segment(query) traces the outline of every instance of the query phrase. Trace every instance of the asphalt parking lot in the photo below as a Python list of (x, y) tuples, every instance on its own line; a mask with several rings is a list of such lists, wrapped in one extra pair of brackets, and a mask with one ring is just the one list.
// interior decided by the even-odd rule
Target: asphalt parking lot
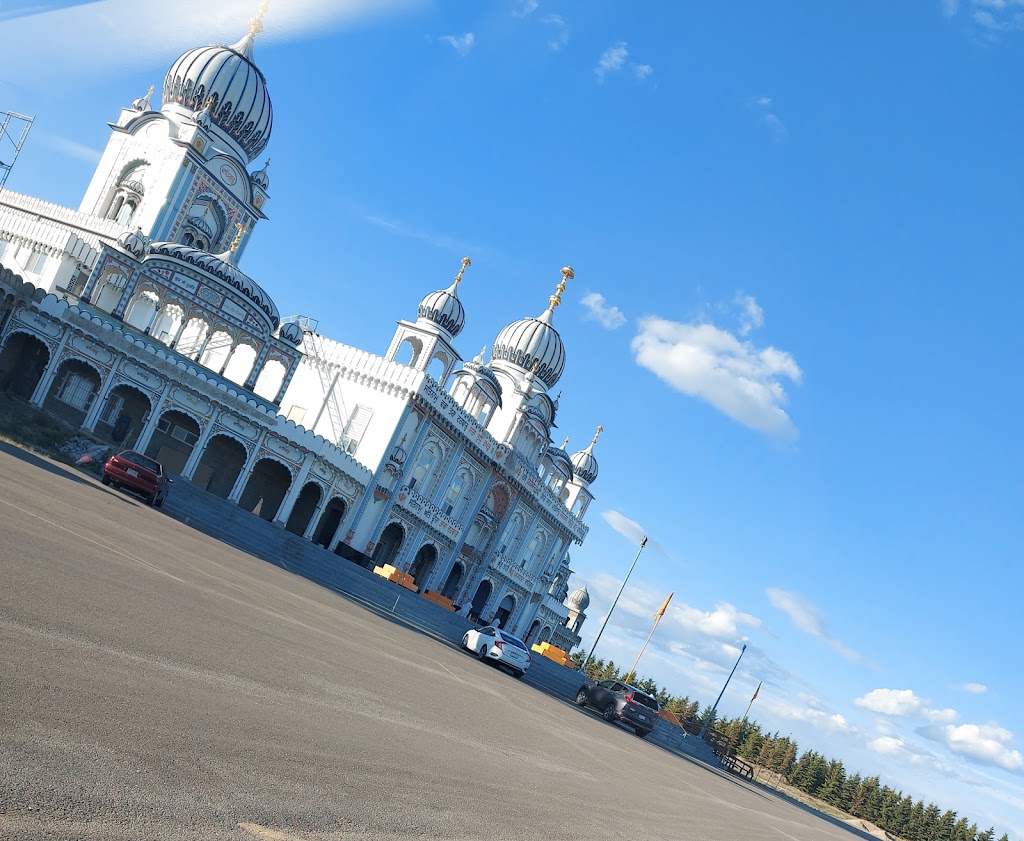
[(859, 837), (758, 788), (674, 755), (457, 651), (293, 575), (214, 540), (71, 469), (0, 444), (0, 759), (0, 839), (127, 839), (319, 841), (323, 839), (696, 839), (822, 841)]

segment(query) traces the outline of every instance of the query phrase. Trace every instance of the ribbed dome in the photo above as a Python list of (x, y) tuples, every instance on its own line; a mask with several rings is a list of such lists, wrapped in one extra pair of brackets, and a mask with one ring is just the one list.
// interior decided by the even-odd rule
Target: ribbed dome
[(596, 432), (587, 448), (572, 455), (571, 460), (576, 477), (581, 481), (587, 484), (593, 483), (597, 478), (599, 470), (599, 464), (593, 453), (593, 449), (604, 427), (598, 426)]
[(559, 465), (571, 475), (574, 470), (570, 457), (563, 449), (553, 446), (549, 446), (547, 450), (547, 454), (553, 464)]
[(563, 343), (557, 331), (551, 324), (552, 309), (548, 309), (538, 318), (524, 318), (505, 327), (495, 339), (492, 351), (492, 364), (496, 367), (510, 367), (521, 373), (532, 372), (536, 366), (536, 377), (549, 388), (557, 382), (564, 369), (566, 357)]
[(297, 347), (303, 341), (304, 335), (302, 328), (298, 323), (291, 321), (282, 325), (279, 331), (279, 339)]
[(229, 260), (232, 252), (216, 255), (174, 242), (152, 243), (146, 258), (168, 257), (188, 263), (220, 279), (240, 292), (266, 314), (275, 330), (280, 325), (280, 317), (276, 306), (267, 293)]
[(126, 231), (119, 235), (116, 241), (119, 246), (137, 258), (142, 258), (147, 248), (151, 242), (149, 238), (142, 234), (141, 227), (136, 227), (134, 230)]
[(465, 325), (465, 313), (463, 305), (457, 296), (457, 283), (454, 283), (445, 290), (436, 291), (429, 294), (420, 301), (417, 311), (417, 321), (431, 323), (439, 327), (446, 332), (453, 338), (459, 334)]
[(571, 593), (567, 600), (566, 605), (570, 608), (578, 612), (582, 613), (589, 607), (591, 599), (587, 588), (584, 586)]
[(270, 181), (268, 171), (270, 160), (268, 159), (265, 163), (263, 168), (251, 174), (250, 179), (253, 184), (261, 188), (265, 191), (269, 190)]
[(524, 318), (505, 327), (496, 337), (492, 351), (492, 367), (504, 369), (513, 375), (533, 372), (549, 389), (557, 382), (564, 369), (566, 357), (563, 343), (558, 332), (552, 325), (553, 310), (561, 303), (561, 295), (565, 288), (567, 280), (574, 277), (572, 267), (565, 267), (561, 271), (563, 277), (555, 293), (550, 296), (548, 309), (537, 318)]
[(259, 154), (268, 144), (272, 126), (272, 108), (265, 77), (252, 61), (253, 34), (249, 34), (233, 46), (214, 45), (195, 48), (185, 53), (176, 60), (166, 75), (163, 86), (163, 105), (175, 103), (193, 111), (200, 111), (209, 101), (211, 121), (244, 152), (247, 161)]

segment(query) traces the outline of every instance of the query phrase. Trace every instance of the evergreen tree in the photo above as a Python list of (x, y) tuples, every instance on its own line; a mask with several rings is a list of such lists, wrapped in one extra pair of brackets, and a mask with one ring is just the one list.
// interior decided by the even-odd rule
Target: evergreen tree
[(985, 831), (978, 834), (975, 841), (994, 841), (995, 837), (995, 831), (994, 827), (990, 827), (989, 829)]
[(822, 800), (840, 808), (846, 808), (843, 797), (846, 778), (846, 773), (842, 762), (833, 758), (827, 763), (825, 777), (816, 794)]

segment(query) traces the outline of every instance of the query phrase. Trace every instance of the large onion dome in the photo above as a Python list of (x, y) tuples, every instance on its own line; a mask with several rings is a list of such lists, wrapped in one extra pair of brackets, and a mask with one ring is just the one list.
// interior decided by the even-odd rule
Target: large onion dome
[(571, 460), (576, 478), (586, 484), (591, 484), (596, 480), (599, 470), (599, 464), (593, 453), (593, 449), (604, 427), (598, 426), (596, 432), (587, 448), (572, 455)]
[(452, 284), (446, 289), (430, 293), (420, 301), (417, 311), (417, 321), (436, 325), (453, 338), (459, 334), (465, 325), (465, 313), (464, 308), (457, 295), (457, 288), (467, 267), (472, 264), (469, 256), (462, 259), (461, 267)]
[(165, 77), (162, 96), (164, 105), (174, 103), (197, 113), (209, 105), (209, 114), (215, 130), (224, 135), (244, 154), (246, 163), (266, 148), (272, 128), (272, 108), (265, 77), (253, 62), (253, 39), (262, 26), (258, 20), (252, 23), (248, 34), (234, 46), (214, 45), (194, 48), (181, 55), (173, 64)]
[(564, 346), (558, 331), (552, 325), (553, 310), (561, 303), (561, 293), (565, 290), (566, 281), (574, 276), (571, 266), (561, 269), (563, 278), (556, 291), (549, 299), (549, 307), (537, 318), (524, 318), (503, 328), (496, 338), (492, 350), (492, 366), (507, 371), (515, 376), (531, 372), (548, 388), (552, 387), (559, 379), (564, 369), (566, 358)]
[(567, 607), (581, 613), (585, 611), (589, 606), (591, 601), (587, 587), (583, 586), (569, 595), (566, 603)]

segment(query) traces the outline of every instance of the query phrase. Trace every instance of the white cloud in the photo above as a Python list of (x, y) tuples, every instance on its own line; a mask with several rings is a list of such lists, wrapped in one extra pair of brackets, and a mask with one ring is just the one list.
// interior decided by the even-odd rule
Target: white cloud
[(596, 292), (589, 292), (580, 300), (587, 310), (590, 318), (596, 321), (606, 328), (613, 330), (625, 325), (627, 321), (626, 317), (618, 307), (608, 305), (603, 295)]
[(816, 607), (795, 593), (778, 588), (770, 588), (765, 591), (774, 607), (786, 613), (797, 628), (814, 637), (823, 641), (847, 660), (864, 663), (870, 665), (866, 658), (830, 635), (825, 621)]
[(742, 310), (740, 317), (740, 327), (739, 332), (741, 336), (746, 336), (754, 329), (764, 326), (764, 315), (763, 310), (753, 296), (737, 296), (737, 303), (741, 306)]
[(959, 0), (941, 0), (941, 7), (943, 16), (947, 18), (951, 18), (956, 15), (959, 9)]
[(868, 742), (868, 748), (882, 754), (893, 755), (900, 753), (904, 746), (904, 741), (898, 738), (889, 736), (884, 736)]
[(99, 162), (102, 156), (102, 152), (86, 145), (61, 136), (44, 134), (41, 138), (43, 142), (52, 148), (70, 157), (95, 164)]
[(872, 691), (854, 700), (855, 705), (877, 713), (892, 716), (922, 719), (933, 723), (953, 721), (959, 715), (953, 708), (937, 709), (926, 707), (924, 703), (910, 688), (900, 690), (880, 688)]
[(560, 50), (568, 44), (569, 40), (569, 31), (565, 19), (558, 15), (551, 14), (543, 17), (542, 22), (545, 24), (556, 28), (556, 35), (547, 42), (549, 48), (555, 51)]
[(467, 32), (460, 36), (452, 35), (445, 35), (440, 37), (439, 40), (449, 45), (461, 56), (465, 56), (471, 51), (475, 44), (475, 36), (473, 32)]
[[(724, 641), (737, 639), (741, 633), (741, 627), (755, 628), (761, 626), (761, 621), (752, 615), (744, 613), (730, 603), (718, 603), (713, 611), (704, 611), (685, 604), (672, 605), (666, 615), (685, 628)], [(737, 648), (734, 657), (739, 653)]]
[(983, 694), (987, 693), (988, 689), (986, 685), (979, 683), (967, 683), (959, 687), (964, 691), (973, 694)]
[(786, 138), (788, 131), (785, 125), (775, 112), (773, 108), (773, 99), (764, 95), (752, 101), (751, 106), (752, 110), (760, 114), (765, 124), (768, 128), (776, 141), (780, 141)]
[(980, 724), (947, 725), (943, 727), (926, 728), (919, 732), (942, 743), (952, 752), (975, 760), (985, 764), (997, 766), (1009, 771), (1018, 772), (1024, 769), (1024, 757), (1019, 750), (1012, 749), (1013, 733), (994, 723)]
[(644, 80), (653, 73), (653, 66), (646, 64), (641, 64), (629, 61), (628, 42), (620, 41), (607, 48), (601, 55), (597, 64), (593, 70), (599, 83), (603, 83), (607, 75), (617, 72), (625, 68), (629, 68), (637, 80)]
[(513, 11), (513, 15), (519, 17), (525, 17), (530, 15), (538, 9), (539, 5), (538, 0), (520, 0)]
[(609, 526), (628, 540), (634, 543), (639, 544), (646, 535), (646, 530), (637, 522), (614, 510), (601, 511), (601, 516)]
[[(193, 46), (218, 42), (235, 43), (247, 32), (247, 22), (258, 8), (255, 0), (220, 0), (213, 9), (207, 0), (176, 0), (173, 14), (168, 14), (163, 0), (101, 0), (95, 2), (4, 21), (4, 65), (18, 68), (18, 83), (42, 89), (58, 79), (65, 86), (116, 72), (143, 67), (158, 67)], [(409, 10), (424, 4), (425, 0), (290, 0), (272, 4), (264, 19), (265, 29), (257, 38), (256, 59), (258, 64), (260, 44), (281, 40), (289, 40), (366, 19)], [(125, 21), (130, 21), (131, 37), (125, 38)]]
[(640, 330), (631, 343), (636, 362), (682, 393), (705, 401), (734, 420), (750, 428), (781, 438), (794, 438), (797, 432), (783, 406), (787, 399), (782, 379), (799, 383), (803, 374), (791, 354), (772, 347), (758, 348), (748, 341), (741, 340), (728, 331), (706, 323), (680, 323), (654, 316), (640, 319)]
[(628, 46), (626, 42), (618, 42), (605, 50), (600, 57), (597, 65), (594, 70), (599, 82), (603, 82), (607, 74), (620, 70), (624, 65), (628, 57)]
[(391, 219), (368, 213), (358, 213), (363, 221), (386, 230), (399, 236), (422, 241), (440, 249), (462, 253), (469, 252), (479, 254), (485, 250), (481, 247), (470, 244), (453, 237), (433, 234), (419, 230), (399, 220)]

